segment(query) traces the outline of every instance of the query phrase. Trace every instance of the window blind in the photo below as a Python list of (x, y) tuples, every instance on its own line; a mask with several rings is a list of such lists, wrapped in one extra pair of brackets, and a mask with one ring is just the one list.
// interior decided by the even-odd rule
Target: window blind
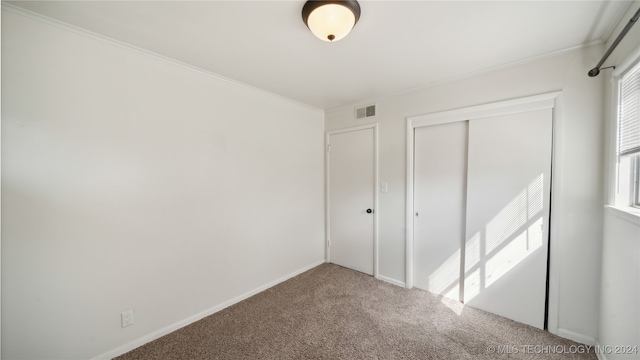
[(620, 82), (620, 94), (618, 134), (618, 156), (627, 156), (640, 154), (640, 63), (637, 63), (631, 70), (624, 74)]

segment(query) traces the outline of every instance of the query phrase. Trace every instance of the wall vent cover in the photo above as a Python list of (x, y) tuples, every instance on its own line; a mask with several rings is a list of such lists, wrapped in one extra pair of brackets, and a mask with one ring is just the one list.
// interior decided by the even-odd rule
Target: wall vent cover
[(357, 120), (374, 117), (376, 116), (376, 105), (369, 105), (364, 107), (356, 108), (355, 114)]

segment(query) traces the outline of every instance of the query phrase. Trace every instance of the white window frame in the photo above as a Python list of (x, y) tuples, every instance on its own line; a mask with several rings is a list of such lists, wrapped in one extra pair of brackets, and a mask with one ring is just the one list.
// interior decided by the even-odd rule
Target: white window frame
[(633, 170), (632, 181), (631, 185), (633, 189), (631, 206), (640, 209), (640, 155), (635, 155), (635, 160), (633, 166)]
[(619, 67), (613, 75), (612, 121), (612, 146), (613, 162), (615, 165), (615, 175), (613, 178), (614, 189), (610, 203), (618, 208), (640, 209), (640, 154), (622, 157), (618, 156), (619, 130), (620, 85), (622, 79), (626, 74), (637, 66), (640, 66), (640, 52), (631, 57), (631, 61), (625, 61), (623, 66)]

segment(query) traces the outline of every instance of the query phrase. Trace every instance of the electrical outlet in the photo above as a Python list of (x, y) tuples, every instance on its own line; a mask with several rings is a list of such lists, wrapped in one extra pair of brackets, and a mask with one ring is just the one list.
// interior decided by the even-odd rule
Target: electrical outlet
[(121, 323), (123, 328), (134, 324), (134, 315), (133, 310), (128, 310), (126, 311), (121, 313)]

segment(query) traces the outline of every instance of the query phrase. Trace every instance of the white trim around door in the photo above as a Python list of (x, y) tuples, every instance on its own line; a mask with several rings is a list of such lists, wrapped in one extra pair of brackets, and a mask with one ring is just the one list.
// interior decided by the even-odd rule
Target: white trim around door
[[(406, 287), (411, 289), (414, 285), (414, 178), (414, 139), (415, 129), (421, 127), (504, 115), (522, 112), (545, 109), (553, 109), (553, 129), (552, 174), (554, 183), (562, 183), (559, 174), (556, 170), (562, 157), (562, 148), (558, 142), (558, 134), (562, 127), (562, 93), (558, 91), (538, 95), (485, 104), (446, 111), (410, 117), (407, 118), (406, 146), (406, 200), (405, 223), (406, 227), (405, 238)], [(558, 260), (559, 246), (558, 241), (551, 241), (549, 251), (551, 255), (550, 259), (548, 301), (548, 330), (556, 335), (558, 329), (559, 293), (559, 265)], [(557, 233), (559, 211), (554, 211), (562, 189), (556, 186), (551, 189), (552, 196), (551, 201), (550, 236), (552, 240)]]
[(330, 185), (330, 136), (332, 135), (369, 129), (373, 129), (374, 145), (373, 153), (374, 161), (373, 187), (375, 190), (373, 196), (374, 207), (373, 216), (374, 227), (373, 232), (373, 276), (379, 279), (378, 264), (378, 221), (379, 215), (378, 200), (379, 196), (378, 167), (378, 123), (373, 123), (360, 126), (334, 130), (325, 132), (325, 229), (326, 239), (325, 243), (326, 259), (327, 264), (331, 260), (331, 256), (330, 243), (331, 243), (330, 232), (331, 227), (330, 220), (330, 196), (331, 192)]

